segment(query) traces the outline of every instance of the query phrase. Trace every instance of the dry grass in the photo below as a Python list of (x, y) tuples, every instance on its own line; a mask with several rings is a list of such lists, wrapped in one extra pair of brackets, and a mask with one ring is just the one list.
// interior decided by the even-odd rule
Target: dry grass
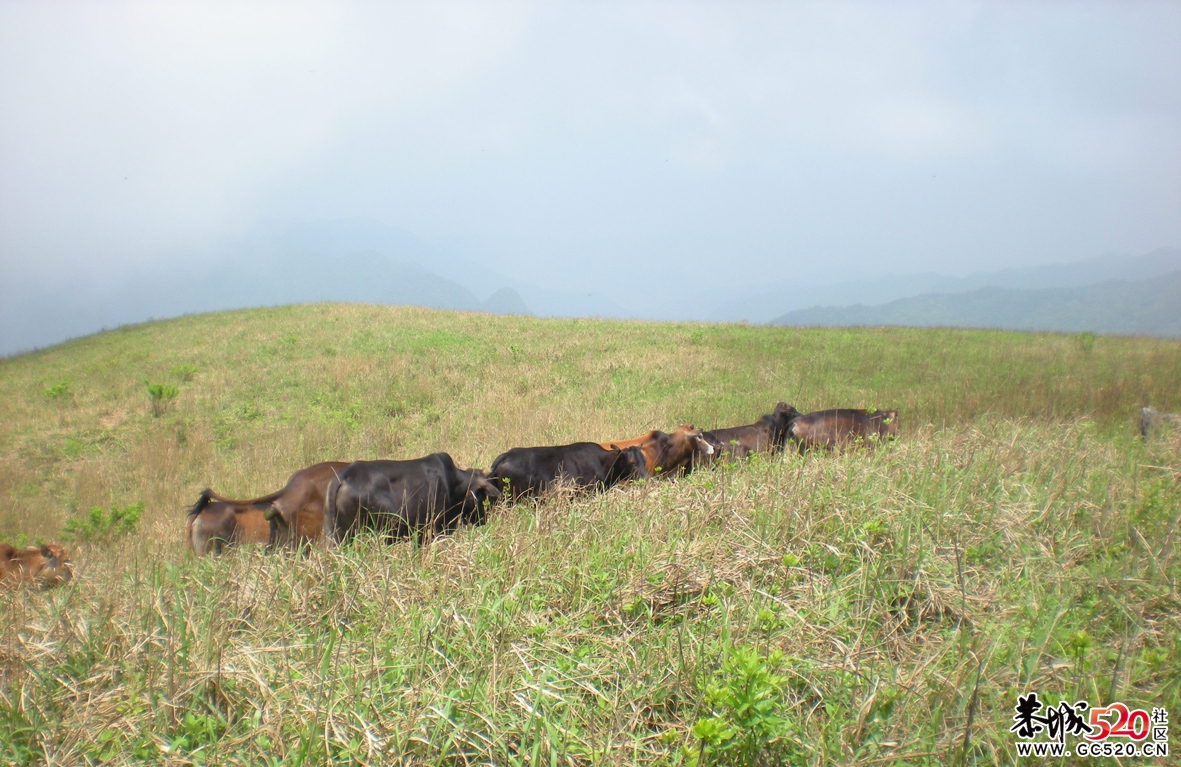
[[(20, 763), (283, 764), (673, 764), (694, 758), (692, 726), (709, 712), (707, 689), (736, 650), (753, 647), (784, 678), (777, 704), (788, 725), (769, 753), (808, 764), (1012, 764), (1009, 717), (1018, 692), (1181, 708), (1176, 543), (1181, 502), (1181, 441), (1170, 431), (1144, 444), (1135, 436), (1129, 415), (1144, 401), (1175, 411), (1181, 344), (1101, 337), (1089, 353), (1069, 337), (929, 331), (811, 331), (633, 323), (554, 322), (369, 307), (316, 306), (198, 317), (128, 329), (0, 363), (4, 401), (0, 532), (51, 537), (67, 516), (95, 505), (147, 504), (139, 535), (110, 546), (79, 549), (76, 583), (53, 592), (0, 594), (0, 760)], [(899, 406), (904, 438), (881, 449), (770, 458), (592, 496), (564, 496), (498, 510), (487, 524), (420, 547), (363, 540), (338, 552), (269, 556), (248, 549), (217, 560), (194, 561), (182, 550), (183, 509), (207, 483), (229, 494), (252, 495), (277, 487), (296, 468), (326, 458), (418, 455), (445, 448), (464, 464), (484, 465), (508, 446), (630, 435), (688, 420), (707, 427), (750, 420), (782, 398), (804, 409), (835, 404)], [(187, 362), (197, 369), (167, 413), (154, 419), (142, 385)], [(70, 393), (48, 397), (44, 390), (64, 379)]]

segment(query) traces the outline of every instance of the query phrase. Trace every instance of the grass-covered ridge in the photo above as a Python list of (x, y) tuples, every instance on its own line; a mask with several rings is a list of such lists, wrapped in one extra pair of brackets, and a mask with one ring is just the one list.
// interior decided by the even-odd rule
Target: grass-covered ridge
[[(54, 592), (0, 596), (0, 762), (305, 763), (337, 759), (375, 763), (676, 763), (693, 760), (712, 739), (740, 764), (743, 737), (789, 763), (959, 764), (968, 734), (968, 763), (1012, 763), (1009, 717), (1018, 691), (1181, 708), (1176, 548), (1181, 460), (1175, 434), (1141, 443), (1130, 418), (1141, 403), (1181, 411), (1181, 344), (1166, 341), (965, 331), (821, 330), (524, 319), (366, 306), (315, 305), (198, 316), (127, 328), (0, 362), (0, 538), (55, 536), (64, 521), (97, 506), (113, 510), (144, 502), (137, 535), (81, 547), (75, 584)], [(778, 457), (585, 497), (500, 510), (487, 524), (423, 547), (367, 543), (305, 558), (244, 553), (196, 562), (182, 549), (183, 509), (206, 484), (228, 494), (252, 495), (276, 488), (296, 468), (326, 458), (413, 457), (444, 448), (464, 465), (483, 466), (508, 446), (630, 436), (687, 421), (706, 427), (748, 422), (783, 398), (803, 411), (833, 405), (898, 407), (900, 442), (874, 451)], [(764, 696), (772, 715), (741, 718), (741, 695)], [(155, 414), (145, 381), (178, 389)]]

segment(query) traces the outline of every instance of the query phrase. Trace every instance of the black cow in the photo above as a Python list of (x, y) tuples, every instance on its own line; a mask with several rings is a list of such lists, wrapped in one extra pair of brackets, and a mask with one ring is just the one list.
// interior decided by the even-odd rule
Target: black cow
[(596, 487), (606, 489), (626, 480), (649, 477), (643, 453), (639, 446), (608, 449), (590, 441), (561, 446), (527, 447), (513, 448), (494, 459), (488, 477), (497, 484), (506, 488), (512, 497), (537, 496), (559, 481), (566, 482), (578, 488)]
[(413, 532), (437, 534), (454, 529), (464, 522), (481, 524), (485, 517), (485, 504), (499, 499), (500, 492), (479, 469), (458, 469), (449, 454), (440, 452), (418, 459), (401, 461), (385, 460), (353, 462), (329, 483), (324, 505), (323, 534), (329, 545), (343, 542), (362, 529), (378, 531), (388, 540), (406, 538)]
[(792, 421), (801, 414), (793, 407), (783, 402), (778, 402), (772, 413), (764, 415), (755, 423), (750, 425), (720, 429), (704, 432), (703, 436), (714, 448), (714, 459), (724, 454), (735, 459), (745, 458), (750, 453), (778, 450), (784, 447)]

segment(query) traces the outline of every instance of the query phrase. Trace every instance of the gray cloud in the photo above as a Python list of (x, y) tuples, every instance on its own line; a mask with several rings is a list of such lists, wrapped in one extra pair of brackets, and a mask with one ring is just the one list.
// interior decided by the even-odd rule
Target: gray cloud
[(557, 290), (577, 285), (633, 308), (657, 291), (673, 314), (678, 293), (734, 289), (797, 277), (813, 281), (922, 270), (952, 274), (1087, 258), (1109, 251), (1140, 253), (1181, 242), (1181, 9), (1176, 3), (520, 4), (35, 4), (0, 4), (0, 269), (5, 282), (51, 289), (67, 275), (102, 295), (146, 269), (196, 269), (239, 239), (264, 237), (301, 222), (363, 217), (411, 232), (470, 275), (446, 275), (491, 294), (497, 274)]

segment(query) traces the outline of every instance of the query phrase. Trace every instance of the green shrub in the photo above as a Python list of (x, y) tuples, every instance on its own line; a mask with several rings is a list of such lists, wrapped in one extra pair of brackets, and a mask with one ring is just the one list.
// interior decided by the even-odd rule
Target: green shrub
[(170, 368), (169, 374), (183, 382), (190, 382), (197, 372), (197, 368), (191, 364), (183, 363)]
[(787, 679), (776, 672), (783, 658), (781, 651), (775, 651), (765, 658), (752, 648), (735, 648), (724, 661), (719, 679), (707, 685), (703, 695), (712, 715), (698, 719), (691, 731), (697, 742), (685, 755), (688, 763), (698, 765), (804, 764), (804, 759), (792, 737), (794, 726), (784, 715), (785, 703), (783, 692)]
[(1088, 331), (1074, 335), (1074, 339), (1079, 348), (1084, 354), (1088, 354), (1093, 351), (1097, 337), (1095, 333)]
[(87, 514), (68, 519), (62, 529), (63, 535), (72, 541), (94, 543), (108, 543), (116, 538), (131, 533), (137, 525), (144, 510), (144, 505), (142, 501), (122, 508), (112, 507), (109, 511), (95, 505)]
[(64, 379), (52, 384), (44, 389), (44, 395), (49, 399), (61, 399), (70, 394), (71, 390), (70, 380)]
[(175, 398), (179, 393), (178, 387), (168, 384), (156, 384), (145, 380), (145, 384), (152, 403), (152, 407), (153, 415), (157, 417), (163, 413), (166, 409), (171, 400)]

